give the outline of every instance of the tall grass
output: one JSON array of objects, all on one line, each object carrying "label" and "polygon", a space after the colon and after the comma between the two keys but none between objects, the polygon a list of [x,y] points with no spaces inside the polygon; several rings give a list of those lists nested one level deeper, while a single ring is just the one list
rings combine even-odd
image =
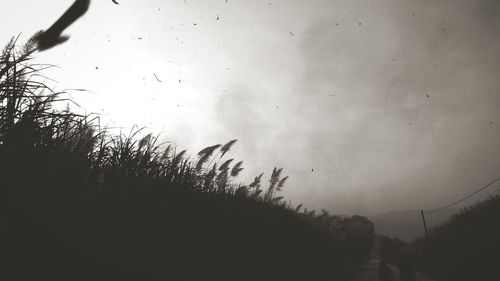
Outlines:
[{"label": "tall grass", "polygon": [[273,168],[267,187],[262,183],[263,173],[247,186],[236,179],[243,169],[243,162],[225,158],[236,140],[207,147],[194,156],[169,145],[158,143],[158,137],[138,129],[116,135],[110,134],[97,123],[98,116],[83,116],[53,107],[58,102],[68,102],[62,93],[54,92],[37,78],[47,66],[30,63],[35,49],[31,39],[22,48],[16,48],[17,39],[13,39],[3,50],[0,57],[0,253],[2,272],[12,280],[48,279],[53,280],[201,280],[346,280],[350,267],[368,253],[373,233],[373,225],[363,217],[341,218],[324,213],[318,216],[311,212],[302,213],[278,196],[288,177],[282,177],[282,168]]},{"label": "tall grass", "polygon": [[420,237],[411,244],[411,249],[415,255],[417,267],[443,281],[452,280],[498,280],[498,265],[500,261],[500,196],[496,195],[486,200],[464,209],[445,223],[431,230],[428,238]]}]

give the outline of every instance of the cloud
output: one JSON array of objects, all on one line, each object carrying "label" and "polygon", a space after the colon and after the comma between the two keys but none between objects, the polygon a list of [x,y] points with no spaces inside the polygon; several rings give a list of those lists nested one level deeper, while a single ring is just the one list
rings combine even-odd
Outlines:
[{"label": "cloud", "polygon": [[[316,18],[311,18],[303,32],[296,34],[300,66],[297,77],[288,91],[268,93],[270,97],[260,101],[256,81],[242,81],[239,94],[224,98],[219,102],[220,120],[228,131],[238,133],[250,148],[268,161],[273,158],[282,163],[292,176],[288,195],[318,208],[330,208],[350,212],[376,212],[391,208],[424,207],[443,204],[494,177],[500,166],[500,153],[496,147],[500,140],[500,125],[494,121],[500,120],[498,86],[500,39],[496,35],[500,22],[500,5],[495,1],[400,1],[390,0],[373,6],[364,2],[350,5],[344,1],[326,4]],[[272,101],[287,101],[280,108],[280,113],[269,114]]]}]

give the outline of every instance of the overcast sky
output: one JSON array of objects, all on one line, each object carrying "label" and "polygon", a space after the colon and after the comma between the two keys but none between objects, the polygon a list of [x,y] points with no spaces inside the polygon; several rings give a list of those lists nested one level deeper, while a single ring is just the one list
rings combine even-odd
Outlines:
[{"label": "overcast sky", "polygon": [[[102,113],[103,122],[116,126],[147,126],[152,132],[162,132],[162,140],[173,141],[193,154],[207,146],[235,138],[239,140],[230,156],[246,162],[244,178],[249,179],[262,171],[268,176],[275,165],[282,167],[290,179],[282,195],[296,203],[302,202],[310,208],[324,208],[336,213],[377,213],[395,209],[434,208],[458,199],[500,175],[500,0],[269,0],[193,0],[177,1],[155,0],[130,1],[93,0],[87,14],[65,32],[72,37],[65,44],[38,54],[38,61],[58,65],[47,75],[59,82],[49,82],[58,89],[83,88],[90,92],[73,92],[72,97],[88,112]],[[22,32],[23,41],[36,30],[47,28],[72,4],[73,0],[16,0],[2,6],[0,41],[6,43],[10,37]],[[498,193],[498,185],[490,188],[489,193]]]}]

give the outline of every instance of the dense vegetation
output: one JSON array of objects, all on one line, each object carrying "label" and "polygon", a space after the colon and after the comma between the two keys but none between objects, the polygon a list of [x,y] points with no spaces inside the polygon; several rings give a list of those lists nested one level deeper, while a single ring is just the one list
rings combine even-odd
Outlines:
[{"label": "dense vegetation", "polygon": [[497,195],[464,209],[443,224],[430,230],[428,237],[423,236],[415,239],[412,243],[408,244],[400,240],[386,237],[381,237],[381,256],[386,259],[397,264],[401,255],[405,253],[410,254],[418,270],[443,281],[498,280],[498,271],[497,267],[500,260],[500,196]]},{"label": "dense vegetation", "polygon": [[498,280],[498,267],[500,260],[500,196],[496,195],[487,200],[478,203],[471,207],[466,208],[442,225],[431,230],[428,239],[421,237],[415,240],[411,246],[416,258],[416,264],[421,270],[430,274],[443,281],[480,280]]},{"label": "dense vegetation", "polygon": [[392,238],[385,236],[379,236],[380,246],[380,254],[381,258],[394,264],[399,264],[400,258],[404,253],[408,251],[409,244],[397,238]]},{"label": "dense vegetation", "polygon": [[64,100],[64,93],[56,93],[39,81],[40,70],[47,66],[31,64],[31,56],[36,50],[31,40],[22,48],[17,48],[13,39],[0,54],[0,275],[2,280],[279,280],[347,280],[352,267],[368,255],[373,237],[373,225],[363,217],[342,218],[323,211],[322,215],[293,206],[278,195],[288,177],[282,177],[282,169],[274,168],[265,189],[261,174],[249,185],[238,184],[236,178],[243,168],[242,163],[225,158],[236,140],[208,147],[191,157],[169,145],[157,143],[157,137],[136,130],[127,135],[112,135],[102,128],[93,116],[83,116],[55,108],[54,104]]}]

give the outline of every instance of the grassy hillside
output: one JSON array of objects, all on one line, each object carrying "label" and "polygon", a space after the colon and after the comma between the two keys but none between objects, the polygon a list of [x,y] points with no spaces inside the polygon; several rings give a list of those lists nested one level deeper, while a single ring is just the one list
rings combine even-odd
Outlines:
[{"label": "grassy hillside", "polygon": [[428,240],[424,237],[418,238],[411,246],[416,258],[416,264],[420,269],[433,275],[437,278],[444,281],[477,280],[498,280],[498,266],[500,262],[500,196],[497,195],[468,208],[464,209],[445,223],[431,230]]},{"label": "grassy hillside", "polygon": [[288,177],[282,177],[282,169],[275,168],[266,183],[261,174],[249,185],[238,184],[237,176],[243,168],[242,163],[228,159],[227,154],[236,141],[210,146],[191,156],[170,146],[157,144],[157,137],[137,130],[125,135],[111,135],[98,125],[97,117],[77,115],[67,110],[55,110],[54,104],[64,99],[64,93],[56,93],[37,80],[43,66],[29,64],[34,49],[31,42],[18,50],[13,39],[0,54],[0,279],[5,280],[347,280],[352,267],[369,254],[374,226],[364,217],[340,218],[324,211],[321,215],[291,205],[278,196]]},{"label": "grassy hillside", "polygon": [[402,254],[410,254],[418,270],[433,276],[438,280],[445,281],[497,280],[499,275],[497,267],[500,261],[500,196],[497,195],[463,210],[453,216],[447,221],[439,226],[431,228],[428,238],[424,236],[419,237],[411,243],[407,243],[398,239],[384,236],[380,238],[381,245],[380,249],[382,258],[397,264]]}]

